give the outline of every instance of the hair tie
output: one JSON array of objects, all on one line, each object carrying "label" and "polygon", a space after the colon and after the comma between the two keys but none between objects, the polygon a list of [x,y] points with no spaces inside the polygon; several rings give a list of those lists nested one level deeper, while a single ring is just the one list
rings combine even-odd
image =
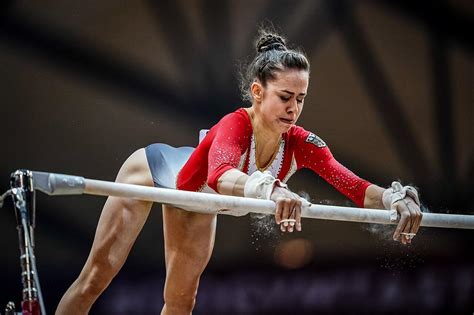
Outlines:
[{"label": "hair tie", "polygon": [[284,44],[277,42],[275,43],[273,43],[266,45],[260,47],[259,52],[264,52],[272,50],[286,50],[286,48]]}]

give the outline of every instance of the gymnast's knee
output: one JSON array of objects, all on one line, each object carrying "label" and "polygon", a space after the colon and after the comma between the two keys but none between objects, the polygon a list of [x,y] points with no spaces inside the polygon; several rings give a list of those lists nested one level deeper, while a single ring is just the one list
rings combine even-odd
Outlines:
[{"label": "gymnast's knee", "polygon": [[81,274],[77,280],[76,286],[77,292],[79,295],[85,298],[95,298],[99,296],[108,286],[112,280],[118,272],[118,270],[113,270],[117,268],[114,268],[106,263],[98,261],[91,261],[88,265],[81,273]]},{"label": "gymnast's knee", "polygon": [[186,293],[179,294],[175,294],[171,295],[165,293],[164,298],[164,306],[162,314],[164,315],[173,314],[190,314],[194,308],[196,301],[196,296],[197,290],[192,294],[184,294]]}]

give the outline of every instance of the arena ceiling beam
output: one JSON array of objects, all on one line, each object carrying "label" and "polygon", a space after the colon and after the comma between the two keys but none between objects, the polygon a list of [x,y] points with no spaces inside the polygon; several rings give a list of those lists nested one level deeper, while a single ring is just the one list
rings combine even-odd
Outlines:
[{"label": "arena ceiling beam", "polygon": [[20,53],[42,58],[53,65],[67,71],[72,71],[88,80],[94,80],[98,83],[126,92],[145,101],[141,105],[156,111],[155,103],[173,104],[173,107],[164,107],[171,111],[179,107],[179,114],[188,113],[209,120],[209,114],[191,103],[186,102],[174,92],[173,88],[166,84],[167,80],[158,74],[144,69],[140,69],[135,65],[130,64],[109,53],[105,52],[78,38],[58,31],[51,26],[44,25],[30,18],[22,17],[11,14],[2,18],[0,25],[0,40],[13,47],[19,48]]}]

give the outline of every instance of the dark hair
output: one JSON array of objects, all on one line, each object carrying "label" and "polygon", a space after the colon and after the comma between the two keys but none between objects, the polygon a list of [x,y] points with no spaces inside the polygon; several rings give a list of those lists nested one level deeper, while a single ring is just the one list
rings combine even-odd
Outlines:
[{"label": "dark hair", "polygon": [[259,80],[263,86],[266,86],[267,82],[275,79],[276,72],[288,69],[295,69],[309,71],[310,67],[308,59],[302,51],[287,48],[285,39],[280,35],[273,31],[261,28],[255,44],[256,48],[256,54],[253,60],[241,70],[241,82],[240,86],[243,100],[252,101],[250,87],[255,80]]}]

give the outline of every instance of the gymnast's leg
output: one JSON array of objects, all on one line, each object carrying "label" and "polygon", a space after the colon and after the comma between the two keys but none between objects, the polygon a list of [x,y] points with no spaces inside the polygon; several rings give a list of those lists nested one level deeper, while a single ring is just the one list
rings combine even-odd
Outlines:
[{"label": "gymnast's leg", "polygon": [[190,315],[194,306],[200,277],[210,259],[214,245],[216,224],[216,215],[195,213],[168,206],[163,206],[163,214],[165,247],[166,279],[164,293],[164,299],[165,303],[161,315]]},{"label": "gymnast's leg", "polygon": [[[149,214],[152,204],[153,203],[118,197],[109,197],[103,208],[90,254],[78,278],[65,293],[58,306],[55,314],[87,314],[95,301],[106,288],[123,265],[135,240],[142,228]],[[153,182],[147,161],[144,148],[133,153],[125,162],[118,173],[116,181],[123,183],[153,186]]]}]

